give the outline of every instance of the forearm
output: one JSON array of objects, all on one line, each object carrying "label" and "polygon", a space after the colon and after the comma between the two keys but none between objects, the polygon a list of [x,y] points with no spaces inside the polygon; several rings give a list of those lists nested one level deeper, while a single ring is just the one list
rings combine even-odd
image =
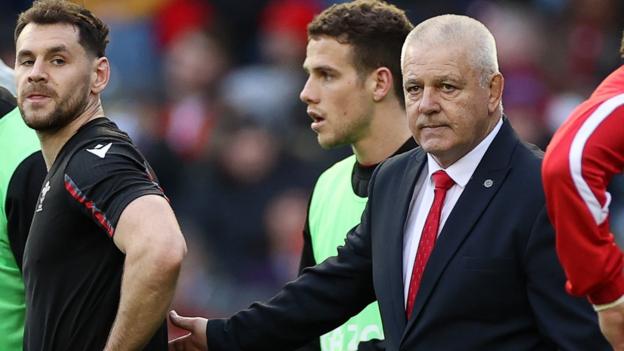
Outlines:
[{"label": "forearm", "polygon": [[167,254],[156,251],[128,254],[125,261],[119,308],[109,336],[105,350],[109,351],[134,350],[141,349],[150,339],[165,319],[166,314],[173,296],[181,262],[174,257],[167,258]]},{"label": "forearm", "polygon": [[624,350],[624,305],[620,304],[611,308],[598,312],[598,316],[601,330],[602,332],[610,343],[614,350],[619,351]]}]

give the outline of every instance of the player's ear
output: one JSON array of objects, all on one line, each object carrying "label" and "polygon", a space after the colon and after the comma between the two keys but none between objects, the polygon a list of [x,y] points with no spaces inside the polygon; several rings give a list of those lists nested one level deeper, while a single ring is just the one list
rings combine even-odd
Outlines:
[{"label": "player's ear", "polygon": [[91,78],[92,76],[91,91],[92,93],[97,94],[101,93],[104,90],[108,83],[110,78],[110,63],[106,57],[101,57],[96,60],[93,68]]},{"label": "player's ear", "polygon": [[389,93],[393,86],[393,77],[391,71],[386,67],[379,67],[371,73],[371,84],[373,92],[373,98],[376,103],[384,99]]}]

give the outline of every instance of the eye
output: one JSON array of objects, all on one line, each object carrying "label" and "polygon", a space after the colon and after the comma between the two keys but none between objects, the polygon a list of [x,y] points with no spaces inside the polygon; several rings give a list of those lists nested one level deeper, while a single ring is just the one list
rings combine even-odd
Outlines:
[{"label": "eye", "polygon": [[422,87],[418,85],[410,85],[405,87],[406,92],[411,95],[419,94],[422,90]]},{"label": "eye", "polygon": [[22,60],[18,63],[22,66],[32,66],[34,64],[34,60],[29,59],[26,59]]},{"label": "eye", "polygon": [[450,84],[444,83],[442,85],[441,83],[441,88],[442,92],[449,93],[454,92],[456,89],[456,87]]},{"label": "eye", "polygon": [[333,80],[334,76],[334,75],[328,72],[325,71],[321,71],[323,72],[320,72],[321,78],[325,81],[329,81]]},{"label": "eye", "polygon": [[51,63],[55,65],[60,66],[65,64],[65,60],[61,58],[55,58],[51,60]]}]

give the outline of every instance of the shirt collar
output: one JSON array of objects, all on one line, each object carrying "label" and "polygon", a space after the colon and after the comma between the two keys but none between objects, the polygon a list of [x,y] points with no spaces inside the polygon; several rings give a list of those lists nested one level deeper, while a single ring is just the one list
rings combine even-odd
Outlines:
[{"label": "shirt collar", "polygon": [[432,180],[431,175],[438,170],[444,170],[451,178],[458,185],[462,188],[465,187],[490,145],[502,126],[503,120],[501,117],[496,125],[490,133],[474,148],[468,153],[451,165],[445,169],[442,168],[435,160],[431,154],[427,153],[428,176],[427,179],[431,184]]}]

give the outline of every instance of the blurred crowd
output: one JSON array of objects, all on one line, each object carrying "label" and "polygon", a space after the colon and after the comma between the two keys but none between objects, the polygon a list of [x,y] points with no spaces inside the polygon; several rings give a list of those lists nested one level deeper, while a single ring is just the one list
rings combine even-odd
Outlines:
[{"label": "blurred crowd", "polygon": [[[152,164],[181,222],[189,250],[173,307],[187,315],[223,316],[247,306],[250,302],[271,296],[279,287],[296,276],[309,194],[318,175],[334,162],[350,153],[349,147],[328,151],[319,147],[299,95],[307,76],[301,67],[305,54],[307,24],[314,15],[337,1],[323,0],[80,0],[111,27],[111,41],[107,54],[112,63],[112,80],[103,98],[106,114],[130,134]],[[496,1],[474,0],[389,1],[406,10],[413,23],[444,13],[467,14],[484,22],[497,38],[501,70],[506,79],[504,111],[522,138],[544,149],[551,135],[575,105],[582,101],[608,73],[620,64],[618,50],[624,24],[624,3],[620,0],[554,0]],[[2,0],[0,19],[0,58],[11,65],[14,60],[13,30],[16,14],[30,6],[30,0]],[[613,188],[612,222],[616,233],[624,233],[624,181],[618,179]]]}]

